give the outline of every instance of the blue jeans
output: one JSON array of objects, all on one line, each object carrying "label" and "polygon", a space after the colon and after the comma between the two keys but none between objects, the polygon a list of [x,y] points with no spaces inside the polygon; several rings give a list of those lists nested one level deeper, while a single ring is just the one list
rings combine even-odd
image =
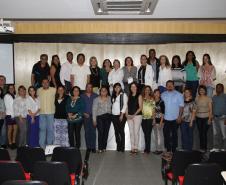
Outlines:
[{"label": "blue jeans", "polygon": [[53,144],[54,134],[54,126],[53,128],[54,120],[54,115],[52,114],[40,114],[39,127],[39,143],[40,147],[45,148],[46,145],[49,145]]},{"label": "blue jeans", "polygon": [[193,127],[190,127],[189,124],[191,123],[187,122],[182,122],[180,126],[181,132],[182,147],[184,150],[188,150],[191,151],[193,147]]},{"label": "blue jeans", "polygon": [[205,87],[207,88],[207,96],[211,98],[212,98],[213,94],[214,88],[210,86]]},{"label": "blue jeans", "polygon": [[197,92],[198,87],[199,85],[199,81],[186,81],[186,88],[188,88],[192,90],[192,95],[193,99],[195,99]]},{"label": "blue jeans", "polygon": [[84,126],[85,132],[86,148],[89,149],[96,149],[96,129],[93,125],[92,115],[90,115],[89,118],[84,118]]}]

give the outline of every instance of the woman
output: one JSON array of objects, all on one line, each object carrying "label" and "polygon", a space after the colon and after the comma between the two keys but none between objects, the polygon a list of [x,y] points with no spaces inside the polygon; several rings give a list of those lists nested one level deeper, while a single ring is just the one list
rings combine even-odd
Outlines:
[{"label": "woman", "polygon": [[207,88],[207,97],[208,95],[211,99],[212,98],[214,87],[214,83],[213,83],[216,79],[216,70],[214,66],[212,64],[211,59],[209,54],[204,54],[203,57],[203,63],[201,67],[199,68],[198,75],[200,79],[199,83],[201,84],[199,85],[205,85]]},{"label": "woman", "polygon": [[111,99],[109,95],[108,88],[104,86],[103,85],[100,89],[99,95],[98,97],[94,99],[92,110],[93,122],[94,126],[96,126],[98,131],[98,152],[101,153],[106,151],[108,136],[111,123]]},{"label": "woman", "polygon": [[166,83],[168,80],[172,80],[172,76],[170,64],[167,56],[163,55],[161,55],[159,59],[160,61],[159,73],[158,84],[158,88],[159,88],[161,93],[164,93],[162,92],[166,91]]},{"label": "woman", "polygon": [[207,96],[207,90],[205,86],[201,85],[200,85],[198,89],[198,93],[199,95],[196,99],[195,101],[196,105],[196,122],[199,133],[200,143],[200,148],[202,151],[206,151],[207,149],[207,132],[212,120],[212,99]]},{"label": "woman", "polygon": [[7,132],[9,148],[14,149],[16,149],[16,141],[17,129],[17,125],[14,116],[13,102],[14,102],[16,91],[15,93],[15,88],[13,84],[9,84],[8,87],[6,95],[4,97],[4,101],[6,109],[6,115],[5,119],[7,127]]},{"label": "woman", "polygon": [[68,128],[67,117],[66,106],[68,95],[67,97],[66,92],[64,86],[58,86],[55,98],[55,105],[54,124],[54,144],[56,145],[65,146],[69,146],[68,135]]},{"label": "woman", "polygon": [[142,54],[144,55],[141,55],[140,60],[141,65],[137,67],[137,82],[139,85],[139,91],[140,93],[145,85],[149,85],[152,89],[155,89],[156,87],[156,81],[154,79],[154,72],[152,66],[151,66],[147,64],[147,60],[148,60],[146,55]]},{"label": "woman", "polygon": [[5,115],[6,111],[5,113],[6,110],[4,101],[3,96],[4,98],[3,91],[3,90],[0,86],[0,135],[2,132],[1,133],[3,125],[4,123]]},{"label": "woman", "polygon": [[192,96],[194,100],[195,98],[197,93],[197,89],[199,85],[198,78],[198,74],[199,64],[193,51],[188,51],[186,54],[186,58],[183,64],[186,74],[186,87],[192,90]]},{"label": "woman", "polygon": [[157,155],[161,154],[164,149],[164,145],[163,130],[164,121],[165,107],[164,101],[161,98],[161,94],[159,89],[155,89],[154,91],[155,109],[155,114],[154,119],[155,117],[153,124],[153,129],[155,145],[154,154],[158,154]]},{"label": "woman", "polygon": [[182,93],[185,85],[186,78],[186,74],[181,63],[181,59],[180,56],[176,55],[175,54],[172,58],[172,63],[171,67],[172,79],[174,81],[175,87],[176,90]]},{"label": "woman", "polygon": [[26,97],[26,89],[25,87],[21,85],[18,89],[18,97],[16,97],[13,104],[14,110],[14,114],[16,122],[17,123],[19,132],[18,137],[18,145],[19,147],[27,145],[27,114]]},{"label": "woman", "polygon": [[133,64],[133,59],[130,57],[126,57],[125,60],[125,66],[121,69],[123,70],[123,74],[124,78],[123,76],[124,92],[128,95],[129,93],[129,86],[132,82],[136,82],[137,80],[136,76],[137,74],[137,69]]},{"label": "woman", "polygon": [[53,54],[52,59],[50,70],[50,75],[51,79],[50,86],[53,87],[57,88],[58,86],[62,85],[60,79],[60,73],[61,67],[60,60],[58,55],[54,55]]},{"label": "woman", "polygon": [[[78,86],[74,86],[71,91],[71,97],[67,99],[66,106],[67,119],[68,123],[68,128],[69,142],[71,147],[72,147],[76,146],[79,150],[81,143],[81,138],[80,134],[82,125],[84,109],[85,105],[83,100],[80,97],[80,89]],[[74,139],[76,143],[75,145],[74,143]]]},{"label": "woman", "polygon": [[125,111],[126,113],[128,97],[127,96],[122,90],[121,85],[120,83],[115,83],[117,84],[114,84],[112,96],[111,100],[112,102],[112,121],[114,126],[116,142],[117,146],[117,151],[122,152],[124,152],[125,148],[125,134],[124,130],[126,121]]},{"label": "woman", "polygon": [[109,59],[105,59],[103,62],[102,68],[101,68],[100,72],[101,82],[101,86],[105,86],[108,87],[109,85],[108,80],[108,76],[112,69],[112,64],[110,60]]},{"label": "woman", "polygon": [[89,68],[90,68],[91,75],[90,76],[90,83],[91,83],[93,87],[93,91],[96,93],[97,93],[100,87],[100,67],[99,69],[97,59],[94,55],[93,57],[91,57],[89,62],[90,64]]},{"label": "woman", "polygon": [[191,151],[193,147],[193,123],[195,118],[195,114],[196,108],[195,103],[192,98],[192,93],[190,89],[185,89],[184,94],[184,107],[182,117],[182,122],[180,126],[181,130],[181,131],[182,149]]},{"label": "woman", "polygon": [[31,147],[38,147],[39,145],[39,118],[40,106],[40,102],[37,96],[37,92],[35,88],[32,86],[31,85],[28,89],[28,93],[29,95],[27,98],[26,103],[27,113],[28,131],[28,145]]},{"label": "woman", "polygon": [[131,147],[131,154],[137,154],[138,152],[139,136],[140,132],[140,128],[142,120],[142,106],[143,104],[142,97],[139,93],[138,86],[134,81],[130,86],[130,91],[128,99],[127,110],[126,114],[130,133]]},{"label": "woman", "polygon": [[120,68],[120,61],[117,59],[115,59],[113,63],[113,68],[109,74],[108,77],[108,82],[110,86],[110,91],[112,95],[112,93],[114,84],[116,83],[120,83],[122,88],[123,89],[124,89],[123,80],[123,72]]},{"label": "woman", "polygon": [[141,123],[144,135],[145,142],[145,146],[144,153],[148,154],[150,153],[151,137],[152,128],[154,113],[155,108],[155,104],[153,96],[153,94],[152,90],[150,86],[145,86],[142,92],[143,103],[142,112],[142,123]]}]

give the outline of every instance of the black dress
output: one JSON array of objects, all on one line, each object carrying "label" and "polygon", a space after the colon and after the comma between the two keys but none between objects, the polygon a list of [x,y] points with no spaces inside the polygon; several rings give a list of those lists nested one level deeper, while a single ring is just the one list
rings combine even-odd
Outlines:
[{"label": "black dress", "polygon": [[90,79],[90,83],[94,86],[92,87],[96,87],[99,88],[100,86],[100,68],[99,67],[93,68],[90,67],[90,73],[91,71]]}]

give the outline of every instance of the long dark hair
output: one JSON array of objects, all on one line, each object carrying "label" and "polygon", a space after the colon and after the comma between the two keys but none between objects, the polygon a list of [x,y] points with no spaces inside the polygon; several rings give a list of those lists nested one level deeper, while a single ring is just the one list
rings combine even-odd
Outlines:
[{"label": "long dark hair", "polygon": [[174,55],[172,58],[172,63],[171,67],[172,69],[176,68],[175,63],[174,65],[174,61],[176,58],[179,62],[178,65],[179,66],[177,67],[182,69],[183,67],[181,63],[181,59],[179,55]]},{"label": "long dark hair", "polygon": [[106,69],[105,68],[105,63],[108,62],[110,63],[110,68],[113,68],[112,64],[110,60],[111,59],[106,59],[103,61],[102,68]]},{"label": "long dark hair", "polygon": [[150,93],[149,96],[152,97],[153,97],[153,91],[151,87],[152,86],[147,85],[143,87],[145,88],[142,89],[142,93],[141,94],[144,99],[145,95],[145,91],[148,87],[150,89]]},{"label": "long dark hair", "polygon": [[[11,95],[14,100],[16,93],[16,92],[14,84],[9,84],[7,88],[7,94]],[[9,91],[9,90],[11,86],[14,88],[14,93],[12,95]]]},{"label": "long dark hair", "polygon": [[132,96],[131,86],[134,85],[137,87],[137,91],[135,96],[136,98],[140,95],[139,91],[139,87],[137,83],[136,82],[132,82],[129,87],[129,100]]},{"label": "long dark hair", "polygon": [[35,93],[34,97],[37,98],[37,89],[33,86],[29,86],[28,91],[29,96],[31,96],[30,92],[29,92],[32,88],[35,92]]},{"label": "long dark hair", "polygon": [[209,61],[208,62],[209,65],[212,65],[211,59],[210,55],[206,53],[206,54],[203,55],[203,64],[202,65],[206,64],[204,62],[204,57],[207,57]]},{"label": "long dark hair", "polygon": [[[66,90],[64,86],[63,85],[59,85],[57,88],[55,96],[55,99],[58,100],[59,99],[59,95],[58,90],[59,88],[63,88],[64,92],[62,99],[64,99],[66,95]],[[73,91],[72,90],[72,92],[73,92]]]},{"label": "long dark hair", "polygon": [[113,87],[113,90],[111,98],[112,103],[114,103],[117,97],[117,95],[115,89],[117,86],[120,86],[121,90],[120,89],[119,95],[122,91],[123,92],[122,88],[120,83],[115,83]]},{"label": "long dark hair", "polygon": [[192,62],[194,67],[195,66],[197,65],[197,62],[195,54],[193,51],[189,51],[186,53],[186,57],[184,63],[183,61],[183,66],[186,66],[188,63],[188,55],[191,54],[193,55]]},{"label": "long dark hair", "polygon": [[127,60],[130,59],[131,61],[131,66],[133,66],[133,61],[132,57],[129,56],[125,58],[124,66],[127,66]]},{"label": "long dark hair", "polygon": [[[58,55],[53,55],[52,58],[51,62],[51,66],[55,66],[53,67],[57,68],[61,67],[60,60]],[[58,58],[59,61],[58,66],[54,63],[54,58]]]},{"label": "long dark hair", "polygon": [[198,88],[198,93],[200,96],[200,91],[202,88],[205,92],[205,95],[207,95],[207,89],[205,85],[200,85]]}]

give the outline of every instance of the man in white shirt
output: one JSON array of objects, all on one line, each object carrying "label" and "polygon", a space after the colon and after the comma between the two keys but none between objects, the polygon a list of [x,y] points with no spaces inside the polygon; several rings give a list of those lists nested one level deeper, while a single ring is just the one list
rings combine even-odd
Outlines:
[{"label": "man in white shirt", "polygon": [[63,64],[62,64],[60,72],[60,79],[61,83],[65,86],[67,95],[70,92],[71,88],[70,76],[72,67],[73,67],[73,53],[71,52],[67,52],[66,57],[67,55],[67,62],[66,62]]},{"label": "man in white shirt", "polygon": [[72,86],[78,86],[82,92],[83,91],[86,89],[86,84],[89,83],[90,79],[90,74],[91,74],[90,70],[88,66],[84,64],[85,62],[85,55],[82,53],[81,53],[77,55],[77,64],[75,65],[73,65],[71,72],[71,82]]}]

